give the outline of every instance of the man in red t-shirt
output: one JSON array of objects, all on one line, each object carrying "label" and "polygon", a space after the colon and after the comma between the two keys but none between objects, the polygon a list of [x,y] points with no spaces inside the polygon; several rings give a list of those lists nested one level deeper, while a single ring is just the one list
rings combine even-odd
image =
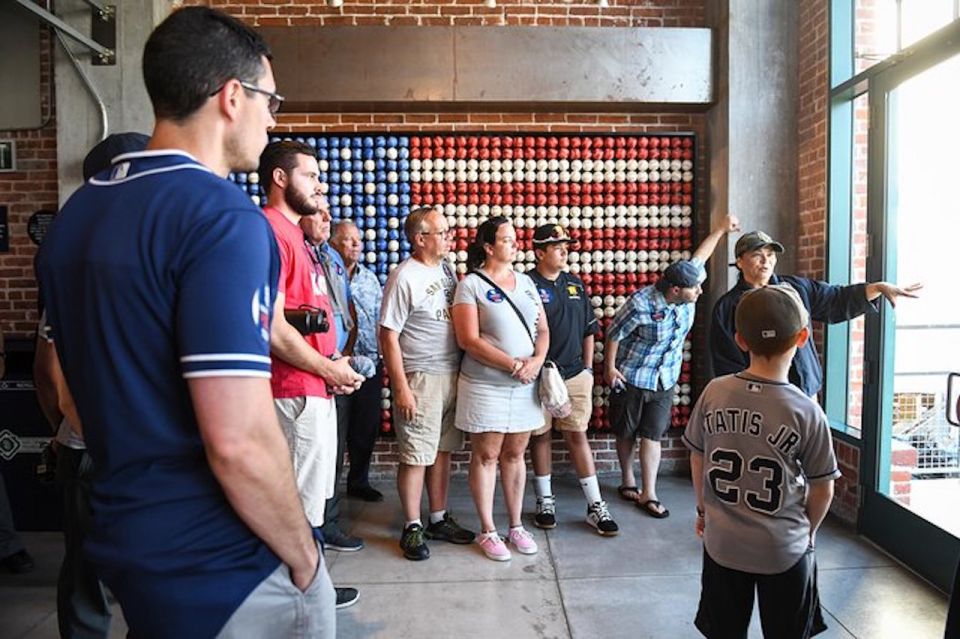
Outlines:
[{"label": "man in red t-shirt", "polygon": [[[333,394],[348,394],[359,388],[364,378],[352,370],[347,357],[335,359],[337,338],[326,280],[322,269],[306,245],[299,223],[302,217],[312,215],[329,216],[329,209],[320,190],[319,169],[314,150],[305,144],[289,141],[270,143],[261,154],[258,172],[267,200],[264,212],[275,234],[281,260],[279,283],[270,340],[272,375],[271,384],[278,417],[291,449],[297,484],[307,517],[313,527],[323,525],[325,501],[333,495],[337,448],[337,420]],[[305,310],[314,318],[306,328],[301,320],[295,329],[285,313]],[[344,589],[337,589],[338,606],[346,603]],[[349,601],[356,601],[356,591],[352,591]]]}]

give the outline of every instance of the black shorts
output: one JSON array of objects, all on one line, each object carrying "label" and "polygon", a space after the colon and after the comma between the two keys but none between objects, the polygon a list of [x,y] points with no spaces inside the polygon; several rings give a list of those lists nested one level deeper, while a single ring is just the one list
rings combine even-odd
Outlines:
[{"label": "black shorts", "polygon": [[824,631],[827,627],[823,620],[817,586],[817,572],[814,552],[811,547],[792,568],[779,574],[765,575],[743,572],[718,565],[704,550],[701,581],[702,589],[695,625],[709,639],[746,639],[754,602],[754,590],[759,601],[760,619],[764,637],[780,639],[806,639]]},{"label": "black shorts", "polygon": [[673,402],[676,386],[663,390],[653,391],[641,389],[627,383],[622,391],[611,393],[609,401],[609,415],[611,427],[617,437],[621,439],[633,439],[638,435],[643,438],[656,441],[660,441],[670,426]]}]

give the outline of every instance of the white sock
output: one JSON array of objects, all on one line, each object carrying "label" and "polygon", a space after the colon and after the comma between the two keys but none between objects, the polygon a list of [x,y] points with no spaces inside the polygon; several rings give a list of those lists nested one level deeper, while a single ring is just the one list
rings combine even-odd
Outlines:
[{"label": "white sock", "polygon": [[422,523],[420,519],[417,519],[406,522],[405,527],[406,528],[407,528],[412,525],[416,524],[417,525],[422,526]]},{"label": "white sock", "polygon": [[429,518],[430,523],[433,524],[443,521],[447,510],[439,510],[441,511],[431,512]]},{"label": "white sock", "polygon": [[534,476],[534,483],[535,493],[537,497],[552,496],[551,478],[551,474],[540,476]]},{"label": "white sock", "polygon": [[598,482],[596,475],[592,475],[592,476],[581,478],[579,482],[588,504],[592,504],[596,502],[602,501],[601,495]]}]

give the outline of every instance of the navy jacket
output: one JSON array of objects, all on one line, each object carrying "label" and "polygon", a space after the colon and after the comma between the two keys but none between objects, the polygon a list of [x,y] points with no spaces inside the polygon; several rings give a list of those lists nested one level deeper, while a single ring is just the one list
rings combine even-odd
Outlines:
[{"label": "navy jacket", "polygon": [[[812,320],[831,324],[846,321],[868,312],[878,312],[880,298],[870,303],[865,296],[865,284],[838,286],[802,277],[772,275],[770,284],[787,283],[797,290]],[[735,309],[742,295],[751,288],[741,276],[735,286],[718,300],[713,310],[709,344],[715,377],[739,372],[749,367],[749,353],[740,350],[735,341]],[[812,337],[796,353],[789,372],[789,380],[809,396],[815,395],[822,387],[823,375],[812,335],[812,327],[808,327]]]}]

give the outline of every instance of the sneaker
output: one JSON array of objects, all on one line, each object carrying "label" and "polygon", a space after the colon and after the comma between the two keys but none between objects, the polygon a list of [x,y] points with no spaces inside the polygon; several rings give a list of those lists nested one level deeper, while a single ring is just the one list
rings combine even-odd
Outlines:
[{"label": "sneaker", "polygon": [[588,505],[586,518],[586,522],[596,530],[599,535],[604,536],[613,536],[618,534],[619,528],[609,513],[606,502],[601,500],[592,504]]},{"label": "sneaker", "polygon": [[476,537],[476,541],[488,559],[498,561],[507,561],[511,559],[511,553],[497,532],[495,531],[488,533],[482,533]]},{"label": "sneaker", "polygon": [[348,535],[338,529],[335,533],[325,538],[325,548],[331,550],[343,552],[355,552],[364,548],[364,543],[361,538]]},{"label": "sneaker", "polygon": [[30,554],[25,550],[21,550],[0,560],[0,564],[10,572],[16,574],[23,574],[31,572],[35,566],[34,561]]},{"label": "sneaker", "polygon": [[355,604],[359,599],[359,592],[356,588],[342,587],[335,587],[336,601],[336,609],[340,609],[347,608]]},{"label": "sneaker", "polygon": [[414,561],[425,560],[430,557],[430,552],[424,540],[424,530],[422,525],[414,523],[406,527],[403,532],[399,544],[405,558]]},{"label": "sneaker", "polygon": [[537,553],[538,547],[531,534],[521,526],[516,528],[511,528],[508,537],[509,542],[513,544],[517,551],[523,554],[531,555]]},{"label": "sneaker", "polygon": [[425,530],[426,539],[446,541],[456,544],[470,544],[477,538],[475,533],[460,526],[449,513],[445,513],[443,520],[435,523],[430,523]]},{"label": "sneaker", "polygon": [[543,529],[552,529],[556,527],[555,506],[555,498],[551,495],[540,497],[537,498],[536,508],[537,510],[534,520],[536,527]]},{"label": "sneaker", "polygon": [[384,497],[382,493],[369,485],[361,485],[363,486],[349,487],[347,489],[347,495],[368,502],[379,502],[383,501]]}]

